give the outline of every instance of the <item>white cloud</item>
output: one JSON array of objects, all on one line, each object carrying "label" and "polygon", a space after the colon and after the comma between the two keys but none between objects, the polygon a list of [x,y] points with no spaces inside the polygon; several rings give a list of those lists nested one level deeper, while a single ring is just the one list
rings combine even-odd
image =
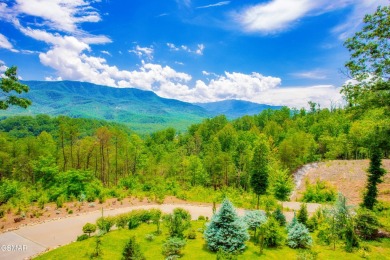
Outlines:
[{"label": "white cloud", "polygon": [[1,60],[0,61],[0,77],[4,77],[5,76],[4,73],[8,68],[5,63]]},{"label": "white cloud", "polygon": [[317,1],[307,0],[297,0],[293,1],[289,0],[275,0],[249,7],[236,15],[236,18],[246,32],[256,32],[267,33],[281,31],[290,27],[295,22],[317,6]]},{"label": "white cloud", "polygon": [[314,69],[316,70],[305,71],[292,73],[289,75],[291,75],[297,78],[306,79],[313,79],[318,80],[327,79],[327,75],[326,71],[319,69]]},{"label": "white cloud", "polygon": [[13,45],[12,45],[4,35],[0,33],[0,48],[8,49],[9,50],[13,52],[18,52],[18,50],[14,49]]},{"label": "white cloud", "polygon": [[104,54],[106,55],[111,56],[112,56],[110,52],[108,51],[103,50],[103,51],[100,52]]},{"label": "white cloud", "polygon": [[149,61],[152,60],[153,60],[153,56],[154,50],[152,46],[150,47],[140,47],[138,44],[133,50],[129,50],[130,53],[133,53],[137,55],[140,59],[144,57],[146,57]]},{"label": "white cloud", "polygon": [[339,25],[333,29],[333,32],[337,34],[340,40],[344,40],[349,37],[350,37],[358,30],[362,23],[363,19],[366,14],[374,12],[378,6],[385,6],[389,5],[389,0],[351,0],[353,3],[353,10],[345,22]]},{"label": "white cloud", "polygon": [[55,77],[57,78],[50,76],[46,77],[45,76],[45,81],[61,81],[64,80],[60,77]]},{"label": "white cloud", "polygon": [[101,18],[99,14],[90,4],[96,1],[88,0],[16,0],[16,6],[14,7],[18,13],[34,16],[43,19],[43,24],[57,30],[68,32],[77,32],[77,24],[85,22],[97,22],[101,20]]},{"label": "white cloud", "polygon": [[197,45],[197,49],[195,50],[190,49],[187,45],[176,46],[175,44],[171,43],[167,43],[167,45],[171,51],[184,51],[190,53],[196,54],[199,55],[203,55],[203,52],[205,48],[205,45],[203,44],[199,44]]},{"label": "white cloud", "polygon": [[341,0],[337,1],[319,0],[293,0],[272,0],[267,2],[247,7],[238,12],[231,14],[240,27],[244,32],[268,34],[281,32],[289,29],[302,19],[309,16],[316,16],[339,9],[351,6],[354,10],[350,15],[345,23],[337,27],[335,31],[341,32],[350,31],[355,31],[361,22],[364,14],[374,9],[379,5],[387,5],[389,0]]},{"label": "white cloud", "polygon": [[220,1],[222,2],[218,2],[214,4],[212,4],[201,6],[195,8],[197,9],[203,9],[207,8],[216,7],[222,6],[230,4],[231,1]]}]

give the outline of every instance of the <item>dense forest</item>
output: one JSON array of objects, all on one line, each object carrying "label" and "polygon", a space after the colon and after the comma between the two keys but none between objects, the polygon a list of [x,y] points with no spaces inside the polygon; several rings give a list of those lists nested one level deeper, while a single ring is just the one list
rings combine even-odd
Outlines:
[{"label": "dense forest", "polygon": [[169,194],[172,187],[185,188],[196,186],[211,187],[215,190],[230,187],[240,190],[251,191],[250,179],[256,165],[256,150],[269,151],[260,155],[265,157],[270,178],[269,193],[273,193],[275,185],[291,186],[290,174],[304,164],[315,161],[331,159],[360,159],[369,158],[373,140],[380,144],[385,156],[389,155],[389,146],[390,120],[384,108],[373,108],[362,114],[340,108],[326,109],[319,109],[317,105],[312,103],[311,110],[292,110],[286,107],[279,110],[267,110],[255,116],[246,116],[229,122],[224,115],[208,119],[199,124],[192,125],[187,132],[179,134],[172,128],[157,132],[145,137],[141,137],[123,125],[94,120],[63,117],[52,118],[45,115],[33,117],[26,116],[5,118],[0,121],[0,171],[2,191],[0,203],[4,203],[22,190],[16,187],[29,187],[43,193],[48,200],[55,201],[61,196],[66,200],[86,196],[90,201],[100,196],[109,196],[109,189],[118,186],[131,189],[140,184],[143,190],[160,189]]}]

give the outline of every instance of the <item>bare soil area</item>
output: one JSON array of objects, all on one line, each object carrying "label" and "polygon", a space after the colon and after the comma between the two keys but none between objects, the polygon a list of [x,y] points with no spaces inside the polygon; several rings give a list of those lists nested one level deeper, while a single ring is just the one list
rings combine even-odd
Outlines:
[{"label": "bare soil area", "polygon": [[[365,189],[367,178],[367,170],[369,166],[369,160],[337,160],[318,163],[318,167],[312,168],[305,174],[305,178],[297,188],[297,191],[291,199],[293,201],[299,200],[306,188],[305,183],[306,177],[310,183],[315,183],[317,179],[324,181],[326,181],[336,188],[337,191],[340,192],[347,197],[349,204],[358,205],[362,200],[363,193]],[[390,160],[388,159],[382,161],[382,166],[387,172],[383,179],[385,181],[379,185],[379,200],[383,201],[390,202]]]}]

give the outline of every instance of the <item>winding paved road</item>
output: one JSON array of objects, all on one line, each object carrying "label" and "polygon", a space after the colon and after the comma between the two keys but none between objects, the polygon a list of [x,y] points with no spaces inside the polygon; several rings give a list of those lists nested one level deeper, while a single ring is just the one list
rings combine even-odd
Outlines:
[{"label": "winding paved road", "polygon": [[[76,239],[82,232],[83,225],[88,222],[93,223],[101,216],[101,211],[95,211],[83,215],[75,216],[34,225],[21,227],[20,229],[0,234],[0,260],[16,260],[29,258],[40,253],[53,248],[70,243]],[[180,207],[189,211],[193,219],[197,219],[200,215],[212,217],[212,207],[208,206],[192,204],[164,204],[160,205],[146,205],[127,207],[103,211],[105,216],[111,215],[115,215],[137,209],[146,209],[157,208],[166,213],[172,212],[174,208]],[[301,204],[297,202],[284,202],[282,207],[294,210],[298,210]],[[314,212],[320,205],[318,204],[308,203],[308,209],[309,213]],[[293,212],[285,212],[287,220],[291,220],[293,216]],[[243,215],[245,210],[243,209],[238,209],[238,214]]]}]

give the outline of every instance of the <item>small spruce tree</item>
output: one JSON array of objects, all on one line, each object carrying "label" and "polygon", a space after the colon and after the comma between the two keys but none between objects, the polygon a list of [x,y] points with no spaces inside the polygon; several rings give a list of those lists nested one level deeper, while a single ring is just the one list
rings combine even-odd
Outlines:
[{"label": "small spruce tree", "polygon": [[242,251],[245,247],[245,242],[249,239],[249,235],[247,231],[247,225],[239,218],[233,205],[227,198],[222,203],[221,207],[217,213],[213,216],[204,233],[204,235],[207,245],[210,250],[215,252],[220,249],[227,252],[231,252]]},{"label": "small spruce tree", "polygon": [[130,239],[126,244],[124,249],[122,253],[122,260],[144,260],[146,259],[140,249],[140,247],[136,240],[134,236],[130,238]]},{"label": "small spruce tree", "polygon": [[279,206],[272,214],[273,217],[279,222],[280,226],[285,226],[286,224],[286,218],[284,214],[283,214],[281,209],[280,208]]},{"label": "small spruce tree", "polygon": [[250,211],[246,211],[244,216],[244,220],[248,227],[254,231],[254,235],[252,236],[256,237],[256,231],[259,226],[263,224],[267,221],[267,218],[263,212],[259,210],[254,210]]},{"label": "small spruce tree", "polygon": [[308,216],[307,205],[306,203],[302,203],[298,212],[297,217],[298,222],[299,222],[305,225],[306,226],[308,220]]},{"label": "small spruce tree", "polygon": [[309,248],[312,244],[312,239],[310,235],[309,231],[304,224],[298,222],[294,222],[296,223],[292,226],[290,228],[288,231],[287,245],[292,248]]}]

